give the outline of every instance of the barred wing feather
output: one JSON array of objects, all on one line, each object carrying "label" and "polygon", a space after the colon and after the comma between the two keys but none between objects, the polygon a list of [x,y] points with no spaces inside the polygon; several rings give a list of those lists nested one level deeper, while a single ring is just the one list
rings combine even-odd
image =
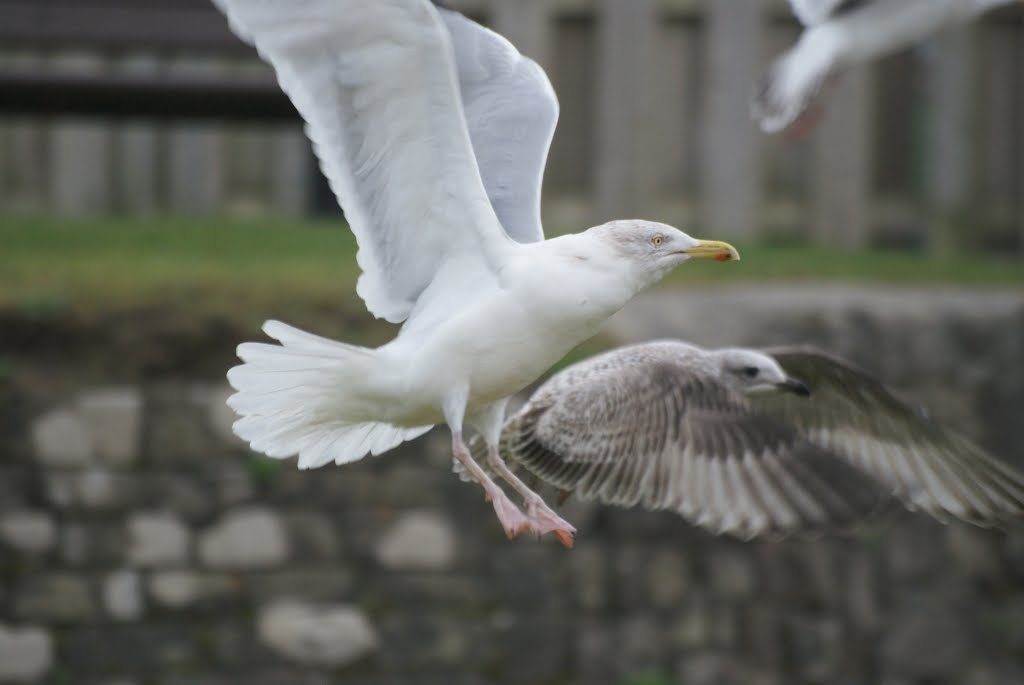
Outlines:
[{"label": "barred wing feather", "polygon": [[952,516],[981,525],[994,525],[1024,515],[1024,476],[962,436],[931,420],[895,395],[874,377],[846,362],[811,348],[779,348],[765,350],[790,374],[803,380],[812,390],[812,402],[781,396],[766,396],[753,399],[758,408],[794,425],[814,442],[838,454],[881,482],[910,508],[921,509],[943,520]]}]

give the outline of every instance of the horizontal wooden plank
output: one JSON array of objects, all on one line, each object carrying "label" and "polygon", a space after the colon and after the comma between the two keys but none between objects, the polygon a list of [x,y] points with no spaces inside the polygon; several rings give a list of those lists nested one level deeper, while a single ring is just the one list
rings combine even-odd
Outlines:
[{"label": "horizontal wooden plank", "polygon": [[299,117],[290,102],[273,81],[267,79],[209,78],[171,75],[158,79],[134,74],[91,76],[86,75],[43,73],[36,74],[21,72],[0,73],[0,113],[10,115],[100,116],[108,118],[134,118],[138,117],[247,120],[254,121],[295,120]]},{"label": "horizontal wooden plank", "polygon": [[72,2],[68,0],[0,0],[0,43],[6,48],[28,47],[37,48],[89,48],[112,49],[132,48],[247,51],[252,50],[230,33],[224,18],[210,2],[151,0],[125,2],[112,0]]}]

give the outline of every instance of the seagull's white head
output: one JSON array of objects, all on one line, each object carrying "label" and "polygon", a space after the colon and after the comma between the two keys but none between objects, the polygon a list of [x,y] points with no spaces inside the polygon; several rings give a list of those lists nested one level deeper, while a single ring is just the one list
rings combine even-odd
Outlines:
[{"label": "seagull's white head", "polygon": [[804,383],[788,375],[771,356],[755,350],[740,348],[725,348],[709,352],[718,369],[722,382],[735,391],[745,394],[777,390],[789,392],[802,396],[810,396],[810,390]]},{"label": "seagull's white head", "polygon": [[667,224],[641,220],[616,220],[589,229],[586,233],[597,237],[601,243],[607,245],[617,259],[625,260],[637,267],[637,271],[650,277],[648,283],[654,283],[679,264],[692,259],[713,259],[719,261],[734,261],[740,258],[736,249],[729,244],[719,241],[696,239]]}]

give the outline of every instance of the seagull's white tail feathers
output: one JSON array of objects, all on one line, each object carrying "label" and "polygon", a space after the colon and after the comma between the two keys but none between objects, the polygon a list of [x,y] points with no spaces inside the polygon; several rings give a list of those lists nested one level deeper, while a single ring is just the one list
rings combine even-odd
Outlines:
[{"label": "seagull's white tail feathers", "polygon": [[835,66],[836,45],[831,42],[831,34],[822,29],[808,29],[794,48],[777,58],[757,82],[751,102],[751,114],[765,133],[777,133],[787,128],[811,107]]},{"label": "seagull's white tail feathers", "polygon": [[267,321],[262,330],[282,344],[244,343],[238,347],[238,355],[244,363],[228,371],[228,380],[236,392],[226,402],[240,417],[233,425],[234,432],[249,443],[252,449],[276,458],[299,457],[299,468],[317,468],[333,461],[340,464],[358,460],[368,453],[379,454],[426,432],[431,426],[406,428],[356,417],[353,410],[360,405],[360,389],[375,369],[375,350],[342,343],[308,333],[277,321]]}]

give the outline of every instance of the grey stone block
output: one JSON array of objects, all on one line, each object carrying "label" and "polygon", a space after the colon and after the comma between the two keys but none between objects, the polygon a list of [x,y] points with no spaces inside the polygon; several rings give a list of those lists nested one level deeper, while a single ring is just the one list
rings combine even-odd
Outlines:
[{"label": "grey stone block", "polygon": [[187,560],[189,551],[190,532],[177,517],[170,514],[157,512],[144,512],[133,514],[127,522],[128,545],[127,554],[128,560],[134,565],[147,567],[177,565],[182,564]]},{"label": "grey stone block", "polygon": [[81,506],[92,509],[102,509],[114,506],[123,495],[119,488],[119,481],[109,470],[99,467],[89,467],[79,474],[76,480],[76,501]]},{"label": "grey stone block", "polygon": [[263,568],[275,566],[285,561],[289,555],[289,540],[280,516],[270,509],[262,508],[250,508],[229,512],[219,522],[203,533],[199,541],[199,557],[204,565],[216,568]]},{"label": "grey stone block", "polygon": [[149,596],[160,606],[174,610],[194,607],[200,605],[208,607],[222,605],[223,601],[240,597],[245,589],[245,585],[235,574],[219,574],[199,573],[189,570],[166,570],[151,572],[147,585]]},{"label": "grey stone block", "polygon": [[108,615],[119,620],[136,620],[142,615],[144,608],[139,574],[132,570],[125,569],[111,573],[105,578],[103,586],[103,601]]},{"label": "grey stone block", "polygon": [[94,455],[95,449],[92,436],[87,423],[79,413],[66,408],[58,408],[50,411],[36,419],[32,426],[31,433],[32,441],[36,457],[46,466],[59,467],[80,467],[90,462]]},{"label": "grey stone block", "polygon": [[349,665],[377,649],[378,641],[375,631],[364,613],[356,608],[344,605],[313,605],[291,600],[281,600],[262,608],[257,621],[257,628],[260,639],[272,649],[285,657],[304,664],[337,667]]},{"label": "grey stone block", "polygon": [[92,619],[96,613],[94,600],[88,582],[85,578],[69,573],[50,573],[31,577],[22,587],[16,587],[13,602],[16,617],[32,620],[41,620],[57,622],[76,622]]},{"label": "grey stone block", "polygon": [[455,560],[456,536],[449,522],[435,512],[429,511],[416,511],[404,514],[396,523],[383,534],[377,546],[376,553],[378,561],[386,567],[394,569],[443,571],[451,568]]},{"label": "grey stone block", "polygon": [[116,466],[126,466],[138,458],[142,407],[142,397],[138,388],[127,386],[119,387],[100,388],[80,394],[78,401],[78,413],[89,427],[96,456],[108,464]]},{"label": "grey stone block", "polygon": [[191,571],[177,570],[158,571],[151,574],[148,581],[148,591],[158,604],[168,608],[175,609],[186,607],[193,603],[199,594],[200,581],[198,575]]},{"label": "grey stone block", "polygon": [[49,632],[41,627],[29,626],[18,628],[0,624],[0,682],[19,683],[30,683],[38,681],[52,668],[54,655],[53,641]]},{"label": "grey stone block", "polygon": [[50,550],[55,544],[57,530],[52,517],[46,511],[28,510],[17,510],[3,514],[0,518],[0,539],[9,546],[19,551],[29,553],[40,553]]}]

